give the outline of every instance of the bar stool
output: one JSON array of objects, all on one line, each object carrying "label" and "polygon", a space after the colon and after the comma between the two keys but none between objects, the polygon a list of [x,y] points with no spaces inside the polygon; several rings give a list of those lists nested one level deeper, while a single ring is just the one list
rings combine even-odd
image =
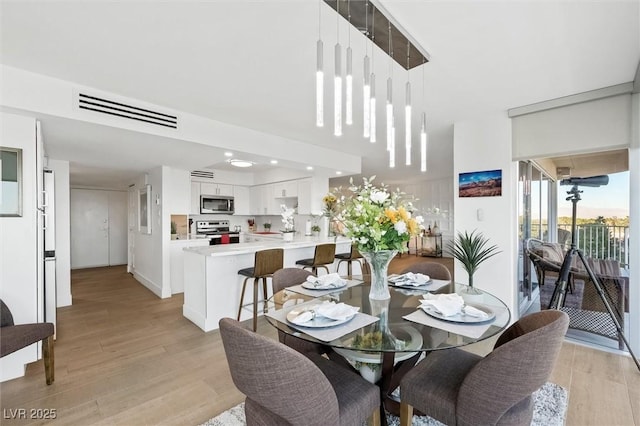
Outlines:
[{"label": "bar stool", "polygon": [[314,258],[304,259],[296,261],[296,265],[303,265],[303,269],[311,268],[312,272],[317,275],[317,268],[323,268],[327,271],[327,275],[330,271],[326,265],[334,264],[336,244],[334,243],[328,243],[326,244],[320,244],[315,247]]},{"label": "bar stool", "polygon": [[249,306],[243,304],[247,281],[252,278],[254,279],[253,294],[253,331],[256,331],[257,327],[258,282],[262,279],[263,287],[263,312],[267,313],[267,278],[272,276],[275,271],[283,268],[283,249],[269,249],[267,250],[260,250],[255,253],[254,267],[246,268],[239,270],[238,274],[246,277],[243,282],[237,319],[239,322],[243,306]]},{"label": "bar stool", "polygon": [[346,262],[347,264],[347,273],[349,277],[352,275],[352,263],[355,262],[359,264],[362,272],[364,272],[363,262],[360,260],[364,258],[352,243],[351,248],[349,253],[340,253],[335,255],[335,259],[338,259],[339,261],[336,268],[336,272],[339,272],[339,270],[341,263]]}]

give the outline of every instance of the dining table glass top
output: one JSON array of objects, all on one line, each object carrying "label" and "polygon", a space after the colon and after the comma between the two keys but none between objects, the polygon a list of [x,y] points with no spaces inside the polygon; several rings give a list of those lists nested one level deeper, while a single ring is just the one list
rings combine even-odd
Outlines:
[{"label": "dining table glass top", "polygon": [[[487,313],[487,319],[459,316],[444,317],[433,312],[427,312],[419,307],[424,294],[429,293],[428,289],[389,287],[391,298],[383,301],[369,299],[368,276],[350,277],[349,286],[343,288],[320,292],[322,295],[315,296],[313,291],[306,291],[297,286],[282,290],[273,295],[270,300],[277,310],[266,315],[270,324],[285,333],[305,340],[330,346],[345,355],[367,362],[369,357],[379,357],[382,352],[396,352],[396,359],[416,353],[464,346],[487,339],[498,334],[510,324],[510,312],[504,302],[488,292],[480,290],[478,294],[468,295],[469,286],[441,281],[441,287],[433,293],[456,293],[462,296],[466,306],[472,306]],[[335,321],[333,326],[322,329],[322,325],[306,327],[302,324],[295,324],[289,320],[300,312],[317,310],[319,305],[326,301],[340,302],[359,308],[359,314],[346,321]]]}]

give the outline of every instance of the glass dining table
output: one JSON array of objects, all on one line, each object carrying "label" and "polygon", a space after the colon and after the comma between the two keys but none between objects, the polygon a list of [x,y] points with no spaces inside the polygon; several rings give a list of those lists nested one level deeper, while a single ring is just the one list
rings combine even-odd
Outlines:
[{"label": "glass dining table", "polygon": [[[399,410],[399,403],[393,392],[399,385],[401,379],[419,360],[421,356],[433,351],[461,347],[488,339],[500,333],[509,325],[511,317],[508,307],[496,296],[481,290],[476,294],[468,294],[469,286],[446,281],[434,280],[424,287],[389,287],[391,298],[384,301],[369,299],[369,276],[348,277],[347,285],[341,288],[322,290],[309,289],[300,285],[289,287],[274,294],[269,301],[276,309],[266,314],[267,321],[278,330],[301,339],[330,347],[330,358],[358,370],[367,380],[377,383],[381,390],[381,404],[382,419],[385,419],[384,410],[397,414]],[[420,309],[420,301],[426,293],[438,293],[445,294],[454,292],[462,296],[466,306],[472,306],[486,313],[485,318],[460,315],[445,318],[434,311]],[[305,311],[314,312],[322,302],[346,303],[360,311],[351,318],[323,323],[296,324],[293,316]]]}]

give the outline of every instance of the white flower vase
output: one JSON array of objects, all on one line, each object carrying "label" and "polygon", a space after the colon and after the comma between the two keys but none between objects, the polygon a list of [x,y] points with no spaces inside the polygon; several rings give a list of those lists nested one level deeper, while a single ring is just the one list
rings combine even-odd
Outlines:
[{"label": "white flower vase", "polygon": [[283,241],[288,242],[292,242],[294,237],[295,232],[283,232]]},{"label": "white flower vase", "polygon": [[387,273],[389,263],[398,252],[395,250],[383,250],[372,252],[368,252],[359,250],[362,255],[365,259],[371,270],[371,283],[369,297],[370,299],[379,300],[389,299],[391,296],[388,288]]}]

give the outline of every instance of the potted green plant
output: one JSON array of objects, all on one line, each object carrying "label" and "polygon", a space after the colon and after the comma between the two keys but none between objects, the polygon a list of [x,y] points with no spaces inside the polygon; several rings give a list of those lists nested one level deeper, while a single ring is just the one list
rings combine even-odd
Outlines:
[{"label": "potted green plant", "polygon": [[177,226],[175,222],[173,221],[172,220],[170,224],[171,234],[171,239],[173,240],[177,239]]},{"label": "potted green plant", "polygon": [[494,245],[489,246],[489,239],[480,232],[475,230],[470,233],[466,231],[458,233],[451,245],[451,250],[454,258],[461,262],[465,270],[468,274],[469,293],[475,293],[476,291],[473,287],[473,276],[482,262],[501,252],[499,251],[498,246]]},{"label": "potted green plant", "polygon": [[263,225],[265,231],[268,232],[270,231],[271,227],[271,223],[269,222],[265,222]]},{"label": "potted green plant", "polygon": [[313,236],[318,237],[321,230],[320,226],[318,225],[312,225],[311,229]]}]

